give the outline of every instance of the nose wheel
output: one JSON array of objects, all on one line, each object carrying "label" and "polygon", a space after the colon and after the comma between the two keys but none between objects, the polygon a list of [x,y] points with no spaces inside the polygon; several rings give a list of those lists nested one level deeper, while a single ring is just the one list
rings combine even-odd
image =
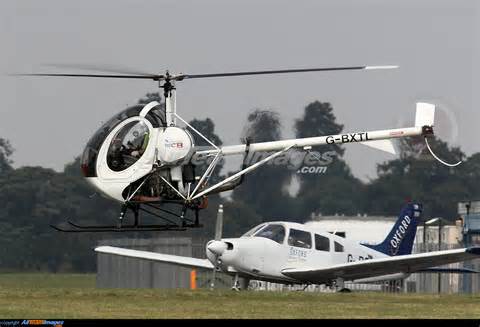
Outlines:
[{"label": "nose wheel", "polygon": [[250,282],[250,279],[245,278],[241,277],[237,274],[236,273],[233,281],[232,290],[236,291],[247,290]]},{"label": "nose wheel", "polygon": [[233,282],[232,290],[236,291],[240,291],[241,290],[240,287],[240,283],[238,274],[235,274],[235,276]]}]

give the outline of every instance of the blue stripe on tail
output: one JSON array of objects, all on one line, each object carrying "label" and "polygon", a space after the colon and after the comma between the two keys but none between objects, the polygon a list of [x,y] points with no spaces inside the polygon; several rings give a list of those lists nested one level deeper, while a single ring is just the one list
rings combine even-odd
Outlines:
[{"label": "blue stripe on tail", "polygon": [[403,207],[399,216],[395,224],[390,232],[382,243],[375,245],[371,245],[363,244],[363,245],[375,250],[391,256],[411,254],[416,233],[418,220],[420,219],[422,212],[422,205],[410,203]]}]

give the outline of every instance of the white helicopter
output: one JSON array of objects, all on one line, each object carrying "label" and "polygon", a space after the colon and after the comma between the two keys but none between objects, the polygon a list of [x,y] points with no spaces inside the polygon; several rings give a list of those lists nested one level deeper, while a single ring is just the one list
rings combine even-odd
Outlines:
[{"label": "white helicopter", "polygon": [[322,284],[334,287],[339,291],[350,291],[344,287],[344,282],[365,283],[403,279],[416,272],[474,273],[478,271],[459,268],[455,269],[435,267],[442,265],[473,259],[480,258],[480,246],[415,254],[411,253],[417,227],[422,211],[422,205],[410,202],[403,207],[397,221],[383,242],[377,245],[355,242],[331,233],[319,231],[302,224],[282,221],[266,222],[257,226],[238,238],[221,238],[223,207],[219,208],[216,227],[215,239],[208,242],[206,246],[206,259],[179,256],[107,246],[100,246],[94,249],[99,253],[172,264],[191,268],[210,269],[234,276],[233,290],[246,289],[250,280],[259,280],[276,283],[309,285],[314,284]]},{"label": "white helicopter", "polygon": [[[93,232],[112,231],[166,230],[182,230],[192,227],[200,227],[198,211],[206,207],[208,195],[233,189],[242,183],[244,175],[293,148],[309,151],[312,146],[341,143],[359,143],[392,153],[396,153],[390,139],[421,135],[425,136],[433,134],[433,127],[435,106],[427,103],[417,103],[415,125],[411,127],[373,131],[357,132],[250,144],[248,139],[245,144],[219,147],[205,137],[176,112],[176,82],[190,79],[323,71],[360,70],[391,69],[399,66],[353,66],[349,67],[316,68],[201,74],[151,74],[130,72],[119,74],[58,74],[54,73],[26,74],[15,74],[22,76],[39,76],[149,79],[157,81],[164,92],[165,108],[158,102],[154,101],[147,104],[130,107],[111,118],[92,136],[86,146],[81,159],[81,169],[88,182],[102,194],[121,203],[122,207],[117,226],[81,226],[69,221],[71,229],[63,229],[57,226],[51,226],[58,230],[70,232],[87,231]],[[244,154],[246,159],[249,152],[275,152],[262,160],[247,167],[245,163],[240,171],[213,185],[208,184],[210,177],[220,159],[227,155]],[[146,212],[164,220],[163,224],[147,225],[139,223],[139,211]],[[203,174],[196,176],[194,159],[204,158],[210,161]],[[194,146],[193,132],[210,144],[207,149]],[[134,224],[124,224],[123,219],[128,209],[134,213]],[[176,212],[164,207],[169,203],[177,204],[182,208]],[[186,217],[187,209],[194,211],[194,217]],[[84,65],[75,68],[89,68]]]}]

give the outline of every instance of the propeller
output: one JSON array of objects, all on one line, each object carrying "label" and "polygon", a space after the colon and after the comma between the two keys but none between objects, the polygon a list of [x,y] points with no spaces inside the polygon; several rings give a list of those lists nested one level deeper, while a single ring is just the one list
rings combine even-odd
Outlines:
[{"label": "propeller", "polygon": [[210,244],[208,248],[215,256],[215,261],[210,288],[214,290],[215,284],[216,273],[217,267],[218,257],[220,256],[224,249],[221,248],[221,241],[223,225],[223,206],[224,205],[220,204],[218,209],[215,230],[215,241]]},{"label": "propeller", "polygon": [[157,74],[140,72],[127,69],[117,68],[115,67],[83,65],[49,64],[49,66],[64,67],[102,71],[114,73],[117,74],[83,74],[61,73],[32,73],[28,74],[24,73],[20,74],[10,74],[13,76],[42,76],[65,77],[81,77],[104,78],[146,79],[150,79],[156,81],[181,81],[185,79],[211,78],[216,77],[227,77],[236,76],[257,75],[292,73],[327,71],[358,70],[392,69],[398,68],[398,66],[389,65],[381,66],[356,66],[334,67],[310,68],[287,69],[279,70],[244,71],[238,72],[215,73],[201,74],[180,74],[172,75],[167,70],[165,74]]}]

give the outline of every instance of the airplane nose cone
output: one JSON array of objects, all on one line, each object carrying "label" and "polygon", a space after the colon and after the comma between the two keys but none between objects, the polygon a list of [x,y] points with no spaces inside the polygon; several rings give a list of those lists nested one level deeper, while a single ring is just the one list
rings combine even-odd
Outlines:
[{"label": "airplane nose cone", "polygon": [[222,255],[225,250],[227,249],[227,245],[225,242],[219,241],[212,241],[207,245],[207,249],[214,254],[218,256]]}]

